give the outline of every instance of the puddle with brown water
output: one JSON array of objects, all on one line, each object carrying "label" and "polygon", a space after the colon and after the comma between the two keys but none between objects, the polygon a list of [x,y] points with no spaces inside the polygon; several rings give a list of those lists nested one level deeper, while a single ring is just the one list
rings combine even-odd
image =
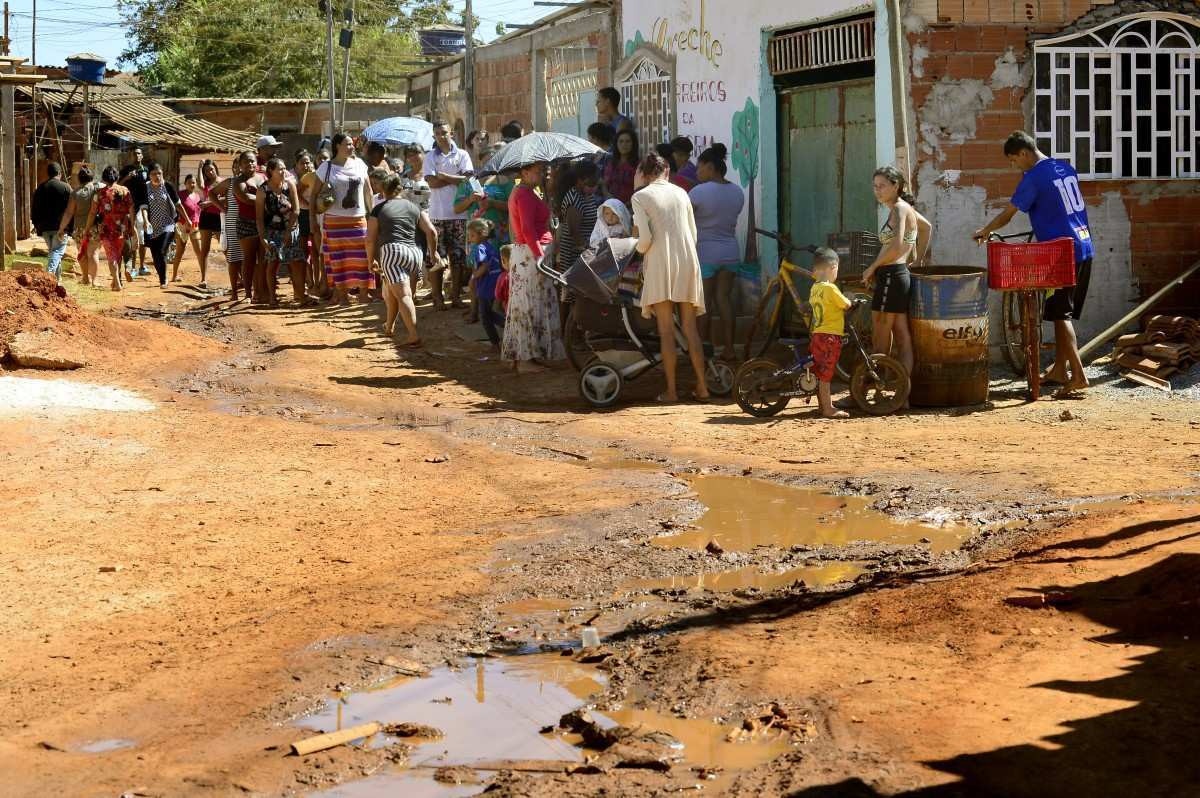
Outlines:
[{"label": "puddle with brown water", "polygon": [[[362,798],[387,795],[452,797],[479,793],[480,785],[450,787],[433,782],[433,769],[445,765],[469,765],[487,760],[533,759],[582,762],[586,753],[576,734],[539,734],[541,727],[556,725],[562,715],[579,707],[604,688],[605,675],[596,668],[556,654],[540,654],[516,657],[476,660],[460,669],[440,668],[424,679],[398,679],[379,687],[338,696],[321,713],[301,719],[301,725],[324,732],[375,721],[384,723],[411,722],[433,726],[445,734],[439,740],[413,740],[417,745],[409,758],[409,768],[338,786],[322,795]],[[644,710],[622,709],[593,713],[601,723],[636,726],[669,733],[683,745],[681,752],[687,765],[735,769],[756,766],[786,751],[789,744],[779,737],[732,742],[725,739],[732,728],[701,719],[679,719]],[[390,741],[379,734],[366,744],[380,746]],[[491,773],[481,773],[483,782]]]},{"label": "puddle with brown water", "polygon": [[661,578],[633,580],[622,585],[619,592],[660,590],[706,590],[716,592],[727,592],[740,589],[755,588],[765,591],[771,591],[790,586],[798,581],[803,581],[808,587],[823,587],[845,581],[852,581],[865,570],[862,564],[851,562],[834,562],[815,566],[807,566],[779,572],[764,572],[752,567],[729,571],[718,571]]},{"label": "puddle with brown water", "polygon": [[854,496],[836,496],[811,488],[793,487],[745,477],[708,475],[694,477],[690,481],[696,500],[708,508],[697,522],[697,528],[680,534],[656,538],[653,543],[658,546],[703,549],[712,539],[730,551],[748,551],[759,545],[770,545],[785,548],[795,545],[843,545],[857,540],[904,545],[921,543],[924,538],[935,553],[955,549],[967,538],[968,530],[959,526],[934,527],[914,522],[899,521],[872,508],[870,499]]}]

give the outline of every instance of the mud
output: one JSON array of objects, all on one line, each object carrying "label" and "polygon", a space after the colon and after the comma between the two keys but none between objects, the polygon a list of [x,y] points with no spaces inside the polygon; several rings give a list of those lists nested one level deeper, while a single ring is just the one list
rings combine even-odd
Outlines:
[{"label": "mud", "polygon": [[[431,349],[402,354],[379,335],[375,309],[230,313],[211,299],[172,297],[169,312],[129,310],[208,337],[214,344],[145,320],[124,322],[170,343],[187,364],[166,366],[156,346],[107,371],[85,370],[80,379],[130,390],[170,409],[115,419],[6,421],[2,476],[20,498],[4,507],[16,529],[6,544],[9,658],[0,667],[9,699],[0,754],[19,794],[299,794],[337,786],[335,794],[473,795],[484,786],[434,782],[435,766],[477,754],[479,737],[441,712],[505,708],[505,730],[541,751],[550,741],[583,758],[591,753],[509,711],[551,700],[670,730],[691,752],[667,773],[622,769],[598,774],[480,773],[495,795],[645,795],[703,788],[710,794],[774,796],[855,779],[889,794],[947,782],[923,762],[1038,741],[1059,724],[1102,710],[1036,686],[1058,679],[1120,674],[1131,654],[1090,641],[1127,617],[1104,610],[1126,586],[1089,593],[1079,585],[1152,565],[1155,549],[1189,555],[1195,510],[1176,501],[1195,492],[1199,430],[1176,405],[1163,405],[1157,420],[1134,417],[1109,400],[1090,401],[1070,426],[1057,421],[1060,407],[1001,398],[983,409],[808,425],[802,410],[762,423],[721,404],[664,409],[638,400],[658,388],[650,378],[631,389],[631,405],[610,414],[586,413],[571,393],[569,373],[516,379],[457,336],[453,314],[423,313]],[[282,755],[314,711],[322,726],[385,711],[398,695],[399,720],[447,726],[438,742],[377,740],[298,759]],[[735,499],[738,489],[805,499],[807,512],[765,516],[757,531],[711,554],[700,545],[668,545],[671,535],[714,535],[703,492],[709,478]],[[1022,610],[1001,598],[1031,585],[1080,590],[1086,598],[1072,609]],[[119,734],[137,745],[71,758],[64,740],[105,741]],[[35,450],[51,472],[86,475],[43,493],[44,476],[24,466]],[[792,722],[783,751],[764,723],[777,704]],[[128,475],[129,487],[98,497],[91,473]],[[388,656],[432,669],[430,679],[398,678]],[[578,650],[585,625],[601,631],[600,649]],[[1137,734],[1104,737],[1109,753]],[[1173,611],[1194,597],[1181,593],[1162,606]],[[510,675],[520,700],[502,701]],[[1126,795],[1147,792],[1129,775]]]}]

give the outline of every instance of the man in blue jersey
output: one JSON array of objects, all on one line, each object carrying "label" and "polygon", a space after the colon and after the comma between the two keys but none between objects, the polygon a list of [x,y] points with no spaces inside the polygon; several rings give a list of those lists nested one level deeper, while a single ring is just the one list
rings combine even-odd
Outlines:
[{"label": "man in blue jersey", "polygon": [[1076,172],[1069,163],[1048,157],[1038,150],[1035,140],[1026,132],[1016,131],[1004,143],[1004,153],[1011,165],[1023,172],[1023,176],[1008,206],[988,224],[976,232],[972,238],[982,244],[991,233],[1006,226],[1018,211],[1028,213],[1035,239],[1043,241],[1066,236],[1075,239],[1076,286],[1056,290],[1045,302],[1043,319],[1055,323],[1055,363],[1042,377],[1042,381],[1060,384],[1062,388],[1055,394],[1055,398],[1066,398],[1089,386],[1080,357],[1072,320],[1079,320],[1087,293],[1094,250],[1085,206]]}]

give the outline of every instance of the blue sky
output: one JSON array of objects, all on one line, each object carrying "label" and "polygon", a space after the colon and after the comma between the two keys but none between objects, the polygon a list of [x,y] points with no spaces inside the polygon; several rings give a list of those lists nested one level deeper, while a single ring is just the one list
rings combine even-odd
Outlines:
[{"label": "blue sky", "polygon": [[[93,52],[109,59],[110,65],[115,65],[116,58],[125,47],[124,34],[113,0],[38,0],[37,63],[44,65],[63,65],[67,56],[84,51]],[[534,7],[531,0],[474,0],[475,14],[481,18],[479,36],[486,41],[493,39],[497,22],[526,23],[559,10],[547,7]],[[10,23],[11,53],[28,59],[31,55],[31,0],[9,0],[11,17]],[[462,11],[462,0],[454,0],[455,9]]]}]

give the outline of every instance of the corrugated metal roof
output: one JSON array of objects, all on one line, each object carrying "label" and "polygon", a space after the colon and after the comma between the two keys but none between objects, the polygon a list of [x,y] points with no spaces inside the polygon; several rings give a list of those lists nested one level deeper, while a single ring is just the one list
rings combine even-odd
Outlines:
[{"label": "corrugated metal roof", "polygon": [[[254,147],[258,133],[232,130],[203,119],[197,119],[177,113],[159,98],[148,96],[124,81],[106,79],[103,85],[91,88],[90,107],[116,126],[119,130],[105,131],[127,140],[149,144],[156,143],[219,151],[234,151]],[[68,80],[53,80],[38,83],[39,101],[56,108],[82,104],[82,91],[79,85]],[[27,96],[32,94],[31,87],[18,87],[18,91]]]},{"label": "corrugated metal roof", "polygon": [[[329,103],[327,98],[241,98],[219,97],[162,97],[163,101],[168,104],[185,102],[229,106],[254,105],[300,105],[307,103],[315,106]],[[359,104],[405,104],[406,98],[401,95],[372,98],[350,98],[348,102],[352,105]],[[340,98],[336,101],[341,104]]]}]

